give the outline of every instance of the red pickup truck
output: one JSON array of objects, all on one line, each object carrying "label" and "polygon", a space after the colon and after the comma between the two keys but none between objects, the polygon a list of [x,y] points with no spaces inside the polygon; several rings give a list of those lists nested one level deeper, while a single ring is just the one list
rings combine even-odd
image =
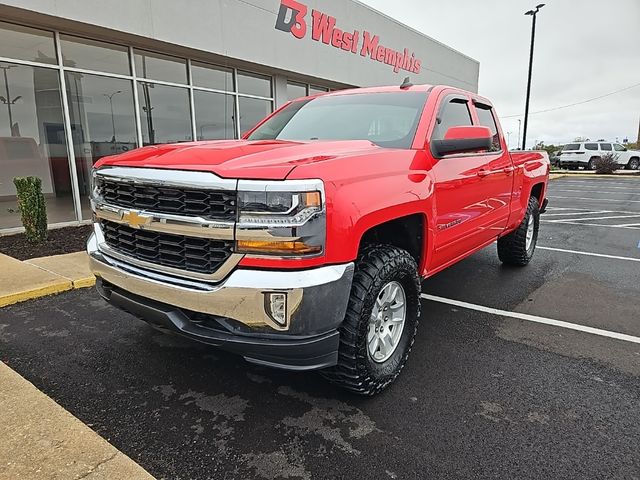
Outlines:
[{"label": "red pickup truck", "polygon": [[300,99],[286,104],[237,141],[214,141],[146,147],[99,161],[92,174],[92,205],[96,221],[87,247],[98,290],[104,299],[159,328],[240,354],[253,363],[293,370],[319,370],[332,381],[359,394],[373,395],[395,380],[406,362],[416,334],[420,312],[421,281],[496,241],[501,262],[525,266],[534,254],[550,166],[547,154],[538,152],[509,153],[491,102],[475,94],[443,85],[370,88],[341,91]]}]

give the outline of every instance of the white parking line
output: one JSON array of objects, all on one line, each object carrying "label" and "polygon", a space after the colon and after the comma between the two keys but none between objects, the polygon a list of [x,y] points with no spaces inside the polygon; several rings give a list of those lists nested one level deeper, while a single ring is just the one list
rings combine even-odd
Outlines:
[{"label": "white parking line", "polygon": [[[609,216],[601,217],[579,218],[571,218],[563,219],[549,220],[548,222],[558,223],[562,223],[566,221],[582,221],[597,220],[612,219],[631,218],[640,217],[640,213],[636,214],[630,215],[623,215]],[[580,214],[571,214],[573,215],[578,215]],[[593,212],[596,213],[602,213],[600,212]]]},{"label": "white parking line", "polygon": [[548,209],[546,210],[567,210],[586,211],[590,212],[594,210],[591,208],[565,207],[560,207],[550,206],[546,208]]},{"label": "white parking line", "polygon": [[[630,186],[634,186],[634,184],[640,186],[640,182],[635,179],[631,179],[628,181],[622,182],[618,182],[602,181],[594,179],[593,180],[589,179],[590,180],[579,181],[573,180],[569,180],[556,184],[559,185],[563,185],[567,184],[584,186],[585,185],[606,185],[607,187],[615,185],[624,188],[629,188]],[[640,180],[640,176],[638,179]]]},{"label": "white parking line", "polygon": [[561,192],[578,193],[601,194],[636,195],[640,194],[640,189],[638,189],[637,193],[625,192],[602,191],[598,190],[574,189],[559,189],[555,188],[550,190],[550,192]]},{"label": "white parking line", "polygon": [[[640,185],[633,187],[624,186],[624,187],[620,186],[616,186],[612,184],[605,184],[603,185],[607,188],[614,189],[633,190],[637,190],[636,191],[640,190]],[[570,187],[576,188],[578,186],[583,186],[583,187],[587,184],[582,184],[578,182],[579,183],[573,183],[568,185]],[[568,182],[567,183],[563,183],[562,186],[566,186]],[[590,184],[589,186],[593,185],[597,185],[595,183],[594,184]]]},{"label": "white parking line", "polygon": [[592,198],[584,197],[562,196],[557,196],[553,195],[548,198],[553,199],[567,199],[580,200],[598,202],[604,201],[613,202],[636,203],[640,203],[640,200],[613,199]]},{"label": "white parking line", "polygon": [[608,225],[602,224],[582,223],[578,222],[570,221],[557,222],[552,220],[540,220],[541,223],[559,225],[567,225],[565,224],[575,225],[595,227],[618,228],[629,229],[640,230],[640,228],[634,226],[624,225]]},{"label": "white parking line", "polygon": [[545,213],[544,215],[545,217],[554,216],[560,216],[581,215],[588,215],[606,213],[620,213],[618,212],[609,211],[605,210],[601,210],[603,211],[593,211],[575,212],[553,213]]},{"label": "white parking line", "polygon": [[618,256],[588,252],[573,250],[557,248],[548,247],[540,246],[536,246],[537,249],[567,253],[598,257],[620,260],[629,261],[640,262],[639,258],[626,257],[622,256]]},{"label": "white parking line", "polygon": [[484,306],[441,297],[427,294],[421,294],[422,298],[427,300],[491,314],[506,317],[563,328],[583,332],[633,343],[640,344],[640,337],[624,334],[586,326],[533,315],[502,310]]}]

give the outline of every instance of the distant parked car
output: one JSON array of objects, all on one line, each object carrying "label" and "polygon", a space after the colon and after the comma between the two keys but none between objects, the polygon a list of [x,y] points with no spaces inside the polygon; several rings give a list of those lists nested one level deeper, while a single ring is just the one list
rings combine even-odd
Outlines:
[{"label": "distant parked car", "polygon": [[630,170],[637,170],[640,166],[640,151],[630,150],[620,144],[608,142],[576,142],[565,145],[562,150],[560,156],[560,166],[572,169],[576,169],[580,167],[591,170],[595,170],[595,164],[596,160],[606,154],[613,154],[617,162],[620,166]]}]

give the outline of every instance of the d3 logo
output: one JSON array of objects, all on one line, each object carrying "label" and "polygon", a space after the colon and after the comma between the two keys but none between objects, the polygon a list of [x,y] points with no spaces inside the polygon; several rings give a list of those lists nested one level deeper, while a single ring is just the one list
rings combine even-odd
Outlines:
[{"label": "d3 logo", "polygon": [[[308,10],[307,6],[293,0],[281,0],[281,4],[275,28],[282,31],[289,32],[299,39],[305,38],[307,26],[305,18]],[[291,14],[287,21],[287,17],[290,12]]]}]

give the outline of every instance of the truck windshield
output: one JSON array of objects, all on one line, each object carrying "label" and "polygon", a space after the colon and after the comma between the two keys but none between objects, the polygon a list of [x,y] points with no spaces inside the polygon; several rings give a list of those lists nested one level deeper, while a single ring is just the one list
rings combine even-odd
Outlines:
[{"label": "truck windshield", "polygon": [[325,140],[367,140],[381,147],[390,148],[409,149],[413,141],[416,131],[427,97],[427,92],[391,92],[389,93],[365,93],[318,97],[311,99],[294,102],[268,120],[249,135],[248,140],[279,140],[302,141]]}]

